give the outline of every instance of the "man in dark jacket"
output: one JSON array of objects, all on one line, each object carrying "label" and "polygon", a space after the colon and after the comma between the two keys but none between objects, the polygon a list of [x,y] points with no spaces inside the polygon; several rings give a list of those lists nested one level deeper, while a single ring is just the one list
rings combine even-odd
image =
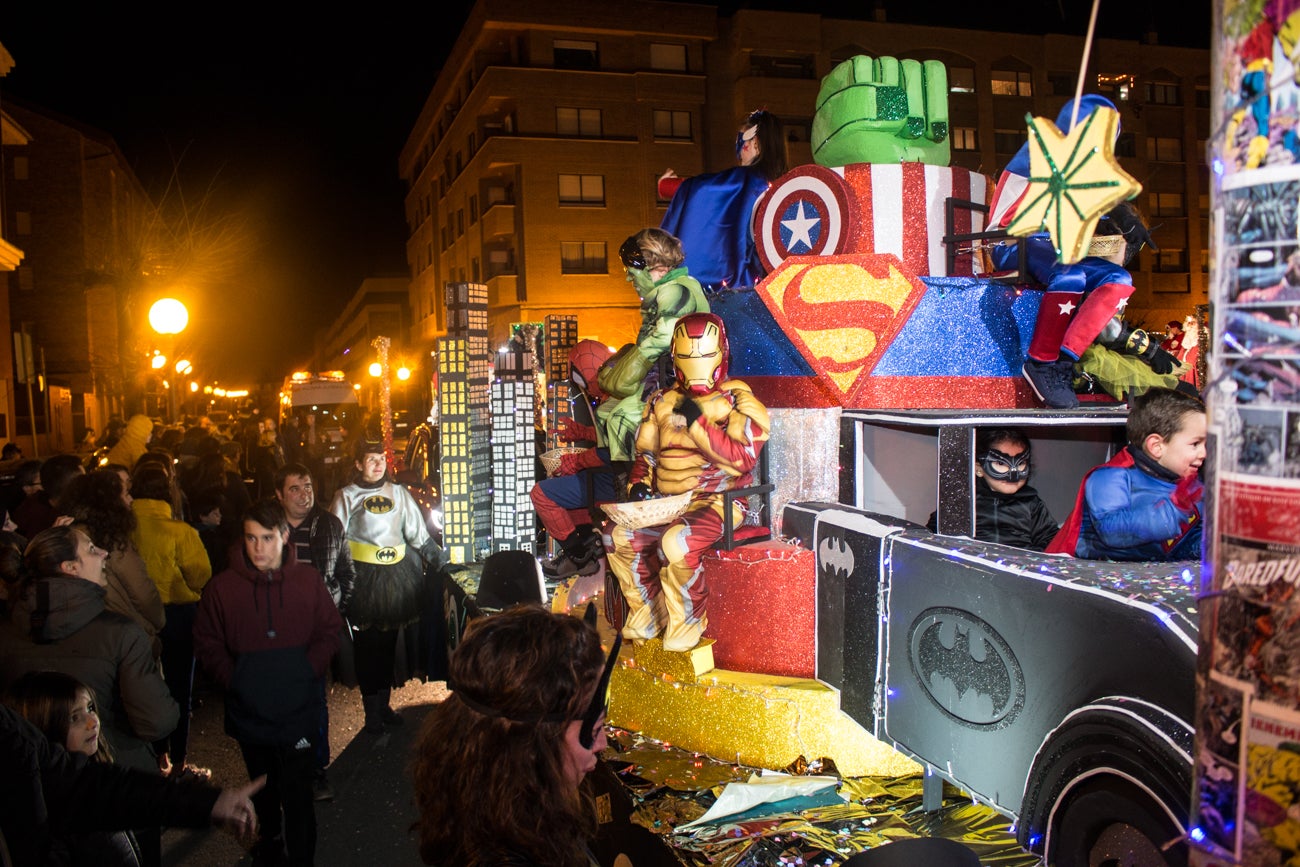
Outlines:
[{"label": "man in dark jacket", "polygon": [[203,594],[194,631],[196,657],[225,689],[225,728],[239,743],[251,779],[266,773],[268,786],[253,798],[264,833],[254,853],[255,863],[280,861],[286,848],[290,864],[311,865],[314,859],[316,826],[313,804],[314,741],[319,737],[321,682],[339,642],[340,616],[316,568],[299,562],[288,543],[289,527],[283,508],[274,499],[255,503],[243,517],[244,549],[229,569],[214,578]]},{"label": "man in dark jacket", "polygon": [[[276,497],[285,510],[290,530],[288,541],[300,562],[312,564],[321,575],[330,594],[341,614],[346,614],[354,583],[354,568],[349,547],[345,543],[342,525],[338,518],[316,503],[313,478],[310,470],[302,464],[292,463],[279,468],[275,477]],[[322,679],[322,712],[316,750],[316,772],[312,786],[316,800],[333,800],[334,794],[325,772],[331,758],[328,737],[328,703],[325,696],[326,684]]]}]

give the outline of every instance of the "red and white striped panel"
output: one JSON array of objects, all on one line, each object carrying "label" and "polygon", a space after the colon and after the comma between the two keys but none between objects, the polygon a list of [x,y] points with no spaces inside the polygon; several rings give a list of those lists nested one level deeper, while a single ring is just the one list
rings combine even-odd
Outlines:
[{"label": "red and white striped panel", "polygon": [[[755,242],[761,259],[770,272],[790,255],[833,255],[841,253],[886,253],[896,255],[916,275],[943,276],[967,276],[973,274],[974,258],[968,255],[958,256],[955,274],[947,275],[944,243],[946,199],[950,196],[983,204],[987,200],[989,181],[984,175],[964,169],[914,163],[896,164],[862,164],[840,167],[800,166],[778,179],[756,203],[754,215]],[[984,231],[985,219],[981,212],[960,209],[955,212],[954,234]]]},{"label": "red and white striped panel", "polygon": [[[897,256],[919,276],[954,276],[971,274],[971,256],[959,256],[955,275],[947,275],[945,252],[945,204],[948,197],[986,203],[989,181],[985,175],[965,169],[914,163],[899,164],[855,164],[838,169],[857,197],[857,225],[852,228],[850,249],[856,252],[890,253]],[[984,231],[984,214],[960,208],[955,214],[954,234]]]}]

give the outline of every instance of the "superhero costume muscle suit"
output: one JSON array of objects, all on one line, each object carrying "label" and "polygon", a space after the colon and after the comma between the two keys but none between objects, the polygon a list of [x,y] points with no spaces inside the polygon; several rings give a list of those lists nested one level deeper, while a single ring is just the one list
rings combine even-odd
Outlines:
[{"label": "superhero costume muscle suit", "polygon": [[769,431],[768,411],[743,382],[726,378],[728,360],[725,328],[720,318],[712,314],[692,314],[681,319],[674,330],[672,347],[677,384],[652,396],[637,434],[635,462],[631,474],[633,498],[643,498],[651,491],[667,495],[694,492],[686,512],[668,524],[633,530],[614,525],[610,531],[609,564],[619,581],[629,608],[623,636],[643,641],[663,633],[665,650],[688,651],[697,644],[705,628],[707,595],[701,563],[702,554],[723,536],[723,491],[747,485]]},{"label": "superhero costume muscle suit", "polygon": [[608,396],[597,409],[598,428],[603,429],[606,444],[612,461],[632,460],[632,447],[642,411],[643,386],[653,365],[669,349],[676,324],[685,315],[710,311],[710,306],[699,283],[682,267],[672,269],[656,280],[650,274],[634,235],[624,243],[619,252],[628,275],[640,297],[642,322],[635,343],[625,346],[602,367],[598,376],[598,385]]}]

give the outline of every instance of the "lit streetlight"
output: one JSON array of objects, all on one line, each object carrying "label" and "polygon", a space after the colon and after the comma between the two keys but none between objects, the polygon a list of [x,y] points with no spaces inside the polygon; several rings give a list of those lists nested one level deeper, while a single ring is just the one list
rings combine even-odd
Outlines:
[{"label": "lit streetlight", "polygon": [[167,335],[173,335],[181,333],[187,327],[189,315],[186,307],[178,300],[171,298],[164,298],[155,302],[150,308],[148,318],[150,325],[156,333]]}]

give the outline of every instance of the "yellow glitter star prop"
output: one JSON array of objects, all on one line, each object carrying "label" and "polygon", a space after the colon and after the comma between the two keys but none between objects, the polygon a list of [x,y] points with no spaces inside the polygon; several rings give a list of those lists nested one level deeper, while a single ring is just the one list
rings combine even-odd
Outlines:
[{"label": "yellow glitter star prop", "polygon": [[1114,156],[1113,145],[1118,129],[1119,114],[1111,108],[1098,107],[1072,129],[1069,135],[1063,135],[1051,120],[1027,116],[1030,140],[1030,169],[1029,184],[1014,219],[1007,229],[1010,234],[1023,237],[1044,230],[1048,231],[1060,261],[1067,264],[1076,262],[1085,257],[1098,219],[1120,202],[1135,197],[1141,190],[1141,185],[1123,170]]}]

